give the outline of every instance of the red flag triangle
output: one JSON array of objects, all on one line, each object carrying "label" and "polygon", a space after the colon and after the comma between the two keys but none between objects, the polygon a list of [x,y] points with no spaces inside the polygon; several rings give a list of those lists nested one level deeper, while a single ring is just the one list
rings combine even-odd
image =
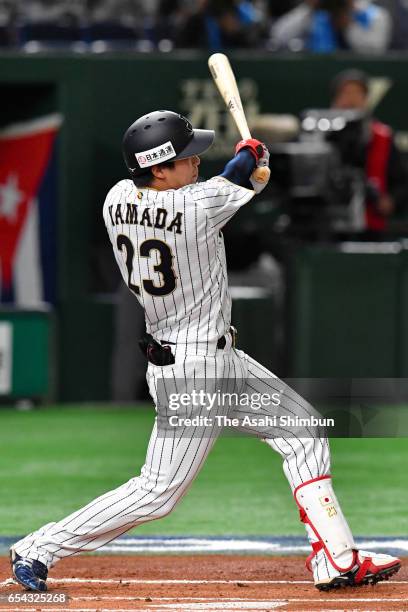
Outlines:
[{"label": "red flag triangle", "polygon": [[19,239],[31,204],[38,190],[45,172],[54,140],[60,121],[54,116],[29,123],[9,128],[0,133],[0,258],[2,283],[7,289],[12,284],[13,264]]}]

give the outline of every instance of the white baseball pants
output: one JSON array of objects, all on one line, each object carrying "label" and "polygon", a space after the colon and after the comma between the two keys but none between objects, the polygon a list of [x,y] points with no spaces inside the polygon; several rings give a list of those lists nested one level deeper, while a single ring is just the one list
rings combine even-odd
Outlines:
[{"label": "white baseball pants", "polygon": [[[217,437],[209,430],[197,436],[195,428],[182,430],[177,427],[170,436],[162,437],[158,431],[156,422],[152,432],[145,461],[140,474],[117,488],[104,494],[62,520],[46,525],[18,542],[14,547],[19,555],[40,561],[50,568],[63,558],[99,548],[115,538],[142,523],[163,517],[169,513],[185,493],[202,466]],[[272,391],[282,392],[281,401],[283,410],[307,417],[312,409],[310,405],[273,374],[246,354],[228,345],[224,350],[214,350],[212,354],[192,355],[176,349],[176,364],[162,367],[149,364],[147,375],[150,392],[156,404],[158,379],[164,377],[184,382],[180,391],[191,389],[197,380],[204,381],[205,391],[210,393],[215,391],[219,380],[226,380],[229,392],[252,393],[265,392],[265,385]],[[264,441],[282,456],[285,474],[293,491],[301,483],[330,473],[330,456],[327,438],[299,437],[284,437],[268,438]],[[263,432],[254,427],[247,430],[263,439]]]}]

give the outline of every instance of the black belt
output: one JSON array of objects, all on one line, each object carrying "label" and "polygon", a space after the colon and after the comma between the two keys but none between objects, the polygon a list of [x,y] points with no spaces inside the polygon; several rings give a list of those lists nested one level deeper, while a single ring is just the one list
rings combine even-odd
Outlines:
[{"label": "black belt", "polygon": [[[237,332],[236,328],[234,326],[230,326],[228,333],[231,335],[232,341],[232,345],[234,348],[236,344]],[[225,335],[219,338],[217,342],[217,349],[223,350],[225,347],[227,343],[227,336]],[[177,343],[166,341],[161,341],[161,344],[165,346],[166,345],[174,345]]]},{"label": "black belt", "polygon": [[225,334],[224,336],[220,337],[217,342],[217,349],[221,349],[222,350],[225,348],[227,341]]},{"label": "black belt", "polygon": [[[155,365],[162,366],[170,365],[175,363],[175,359],[171,349],[171,347],[177,343],[166,341],[156,341],[150,334],[146,334],[139,342],[140,347],[143,353],[147,358],[149,362]],[[225,334],[217,340],[217,349],[223,350],[227,344],[227,338]],[[235,327],[231,326],[228,332],[230,334],[232,341],[232,346],[235,347],[236,336],[237,334]]]}]

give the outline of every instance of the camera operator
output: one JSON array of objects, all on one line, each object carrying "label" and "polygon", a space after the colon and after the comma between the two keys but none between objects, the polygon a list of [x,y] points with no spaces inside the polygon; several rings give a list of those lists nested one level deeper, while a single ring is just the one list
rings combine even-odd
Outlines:
[{"label": "camera operator", "polygon": [[281,49],[299,50],[306,49],[317,52],[330,52],[340,49],[366,53],[382,53],[389,47],[392,36],[392,19],[388,10],[375,4],[369,0],[306,0],[273,23],[271,30],[272,48]]},{"label": "camera operator", "polygon": [[408,172],[401,154],[395,144],[392,129],[369,115],[368,98],[369,91],[368,78],[366,74],[357,70],[347,70],[338,74],[334,79],[332,85],[332,108],[344,110],[350,109],[363,111],[367,113],[367,129],[364,165],[366,177],[366,197],[365,212],[366,230],[373,232],[380,232],[386,230],[387,220],[394,216],[406,212],[408,201]]}]

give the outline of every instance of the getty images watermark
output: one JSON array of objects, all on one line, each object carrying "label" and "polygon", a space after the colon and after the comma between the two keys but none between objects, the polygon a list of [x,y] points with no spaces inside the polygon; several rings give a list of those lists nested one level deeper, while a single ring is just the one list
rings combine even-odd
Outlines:
[{"label": "getty images watermark", "polygon": [[[313,414],[301,417],[296,414],[278,414],[277,409],[281,407],[282,397],[280,392],[267,393],[249,393],[223,392],[219,390],[212,392],[194,389],[189,393],[170,393],[168,400],[168,409],[177,414],[169,414],[168,419],[169,425],[173,427],[210,427],[214,425],[221,427],[245,427],[264,428],[268,427],[279,428],[303,427],[307,428],[319,426],[324,427],[334,427],[334,419],[318,417]],[[192,409],[196,412],[198,408],[201,413],[188,416],[182,414],[185,408]],[[220,409],[229,408],[229,413],[216,413]]]},{"label": "getty images watermark", "polygon": [[292,379],[284,381],[279,379],[250,379],[242,380],[233,378],[217,379],[176,379],[168,377],[157,380],[157,423],[159,436],[216,437],[227,430],[228,435],[253,435],[263,438],[320,438],[324,436],[345,438],[376,437],[408,437],[408,379]]}]

